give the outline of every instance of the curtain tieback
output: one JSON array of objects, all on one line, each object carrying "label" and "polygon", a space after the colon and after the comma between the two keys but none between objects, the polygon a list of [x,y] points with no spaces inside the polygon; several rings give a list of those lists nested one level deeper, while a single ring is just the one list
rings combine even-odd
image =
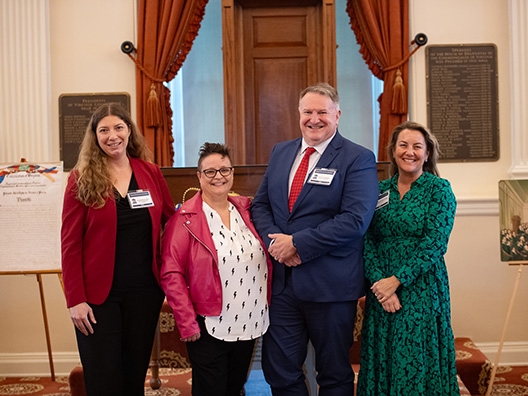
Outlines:
[{"label": "curtain tieback", "polygon": [[[382,69],[382,73],[386,73],[395,69],[396,69],[396,75],[394,80],[393,89],[393,94],[391,106],[391,112],[394,114],[406,114],[408,111],[406,90],[403,81],[402,75],[401,68],[420,47],[421,46],[417,46],[413,51],[408,54],[399,62],[395,64]],[[415,43],[414,39],[411,44]]]},{"label": "curtain tieback", "polygon": [[147,71],[143,65],[129,53],[127,54],[129,57],[136,65],[152,82],[150,88],[149,97],[146,103],[146,111],[144,114],[145,119],[145,123],[147,127],[158,127],[162,124],[161,109],[160,102],[158,97],[155,83],[162,83],[166,80],[162,78],[157,78],[153,76]]}]

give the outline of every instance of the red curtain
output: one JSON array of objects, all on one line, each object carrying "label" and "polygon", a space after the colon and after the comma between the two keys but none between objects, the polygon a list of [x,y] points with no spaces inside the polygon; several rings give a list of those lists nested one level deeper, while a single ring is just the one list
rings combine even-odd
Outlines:
[{"label": "red curtain", "polygon": [[378,161],[387,161],[386,148],[393,128],[407,119],[408,69],[408,59],[417,48],[409,54],[409,11],[408,0],[347,0],[347,12],[362,55],[372,73],[378,78],[384,81],[384,89],[378,100],[380,104],[380,120]]},{"label": "red curtain", "polygon": [[160,166],[172,166],[173,162],[172,113],[170,106],[170,90],[162,84],[171,81],[183,64],[197,34],[204,15],[207,0],[138,0],[138,32],[137,55],[136,59],[132,58],[136,62],[137,68],[136,80],[137,100],[137,124],[145,136],[148,144],[154,154],[155,162]]}]

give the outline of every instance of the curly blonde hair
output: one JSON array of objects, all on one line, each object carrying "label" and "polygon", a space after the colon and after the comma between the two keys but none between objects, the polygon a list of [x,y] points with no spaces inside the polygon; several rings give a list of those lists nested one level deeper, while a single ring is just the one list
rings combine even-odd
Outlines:
[{"label": "curly blonde hair", "polygon": [[108,116],[117,116],[130,128],[130,134],[127,149],[127,153],[129,157],[142,159],[151,162],[152,160],[152,153],[148,147],[144,138],[135,124],[132,120],[130,115],[119,103],[109,103],[98,107],[93,114],[86,130],[80,149],[78,160],[74,168],[77,177],[76,182],[77,189],[76,196],[78,200],[88,206],[92,206],[96,208],[103,208],[107,199],[113,196],[113,183],[108,169],[106,153],[101,148],[98,143],[96,133],[99,122],[104,118]]}]

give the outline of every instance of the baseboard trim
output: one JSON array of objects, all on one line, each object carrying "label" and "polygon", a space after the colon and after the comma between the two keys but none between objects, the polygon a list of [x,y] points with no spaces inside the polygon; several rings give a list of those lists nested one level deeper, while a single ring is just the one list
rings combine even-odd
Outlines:
[{"label": "baseboard trim", "polygon": [[[5,376],[9,377],[18,376],[51,376],[49,361],[47,352],[41,353],[0,353],[0,376]],[[53,352],[53,359],[55,374],[57,376],[68,376],[72,369],[79,365],[80,359],[77,352]]]},{"label": "baseboard trim", "polygon": [[[48,353],[0,353],[0,376],[51,376],[48,357]],[[516,366],[519,365],[528,365],[528,341],[522,341],[518,342],[504,342],[499,364]],[[54,352],[53,357],[55,372],[56,376],[68,376],[72,369],[78,365],[80,361],[79,356],[77,352]],[[494,364],[497,355],[499,344],[498,342],[482,342],[475,344],[487,357]]]},{"label": "baseboard trim", "polygon": [[[528,341],[522,341],[518,342],[504,342],[499,362],[499,365],[512,365],[510,366],[528,365]],[[494,364],[497,356],[499,346],[499,342],[484,342],[475,344],[488,358]]]}]

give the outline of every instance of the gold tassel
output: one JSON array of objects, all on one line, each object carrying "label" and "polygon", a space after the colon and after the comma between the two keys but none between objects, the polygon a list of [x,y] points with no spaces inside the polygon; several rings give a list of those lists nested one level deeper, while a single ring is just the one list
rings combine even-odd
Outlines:
[{"label": "gold tassel", "polygon": [[393,114],[407,114],[407,98],[400,69],[396,70],[396,75],[393,87],[392,107],[391,108]]},{"label": "gold tassel", "polygon": [[149,97],[147,101],[147,105],[145,117],[145,122],[148,127],[159,127],[161,124],[161,116],[160,103],[156,92],[156,88],[154,83],[152,83],[150,89]]}]

